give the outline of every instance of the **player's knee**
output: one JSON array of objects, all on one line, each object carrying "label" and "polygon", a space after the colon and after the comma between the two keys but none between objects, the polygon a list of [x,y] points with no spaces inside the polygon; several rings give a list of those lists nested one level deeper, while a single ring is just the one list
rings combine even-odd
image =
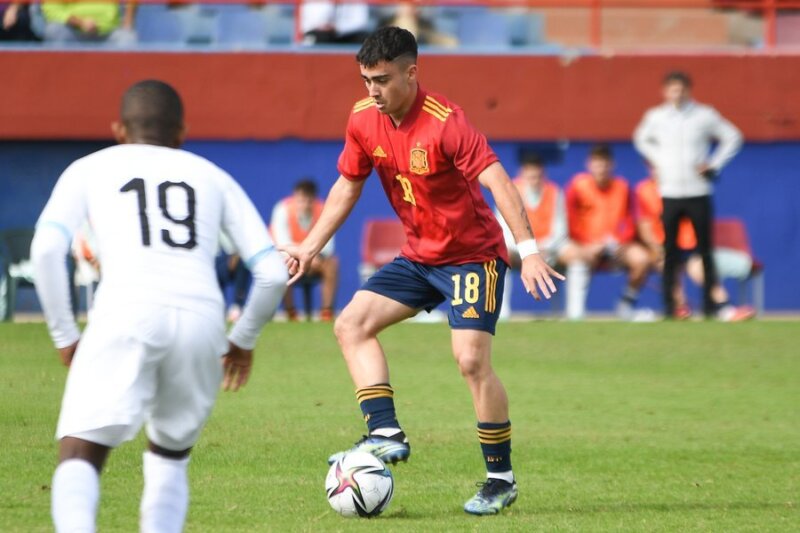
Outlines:
[{"label": "player's knee", "polygon": [[472,350],[464,350],[456,355],[457,362],[461,373],[463,377],[469,380],[475,379],[479,379],[490,371],[490,366],[487,358],[482,356],[480,353]]},{"label": "player's knee", "polygon": [[357,319],[346,307],[345,309],[336,319],[334,325],[334,334],[341,346],[345,346],[357,341],[359,338],[364,336],[364,329],[361,321]]}]

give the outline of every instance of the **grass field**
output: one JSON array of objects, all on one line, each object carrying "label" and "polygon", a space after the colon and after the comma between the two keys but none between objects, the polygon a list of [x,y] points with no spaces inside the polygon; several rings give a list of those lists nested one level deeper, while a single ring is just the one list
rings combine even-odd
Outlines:
[{"label": "grass field", "polygon": [[[258,531],[800,531],[800,324],[787,322],[626,324],[502,323],[495,341],[495,365],[509,392],[514,430],[513,461],[520,487],[519,501],[500,517],[477,518],[463,514],[461,506],[483,474],[470,399],[449,353],[449,335],[445,325],[400,324],[381,337],[389,355],[400,420],[412,439],[412,460],[393,469],[397,492],[386,514],[374,520],[344,519],[332,512],[324,497],[325,457],[357,440],[363,429],[352,388],[328,324],[272,324],[259,345],[256,369],[248,388],[236,394],[222,394],[190,466],[192,493],[187,532]],[[50,531],[49,488],[57,448],[52,439],[65,375],[42,324],[0,325],[0,532]],[[141,439],[117,449],[104,473],[99,526],[100,531],[136,531],[140,479]]]}]

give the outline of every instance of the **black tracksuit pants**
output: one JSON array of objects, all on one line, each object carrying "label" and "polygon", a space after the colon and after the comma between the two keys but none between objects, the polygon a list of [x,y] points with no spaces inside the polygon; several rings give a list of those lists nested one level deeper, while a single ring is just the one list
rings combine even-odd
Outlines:
[{"label": "black tracksuit pants", "polygon": [[685,198],[663,198],[663,207],[662,218],[665,234],[665,261],[662,282],[665,316],[670,317],[674,316],[675,306],[673,295],[673,288],[676,278],[676,272],[681,262],[681,251],[677,245],[677,238],[679,223],[682,217],[688,217],[693,225],[697,240],[697,252],[702,256],[704,273],[703,302],[703,310],[707,317],[713,316],[717,309],[711,297],[711,289],[717,282],[717,276],[712,254],[713,208],[711,195],[705,196]]}]

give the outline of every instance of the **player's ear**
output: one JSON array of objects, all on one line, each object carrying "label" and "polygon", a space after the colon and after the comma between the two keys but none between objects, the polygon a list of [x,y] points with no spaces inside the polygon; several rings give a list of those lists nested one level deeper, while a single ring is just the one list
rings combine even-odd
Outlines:
[{"label": "player's ear", "polygon": [[118,144],[125,144],[128,142],[127,135],[127,131],[123,123],[114,120],[111,124],[111,131],[114,138]]},{"label": "player's ear", "polygon": [[175,148],[182,146],[185,140],[188,130],[188,126],[185,124],[183,124],[180,129],[177,135]]},{"label": "player's ear", "polygon": [[407,70],[407,74],[409,81],[415,81],[417,76],[417,66],[415,63],[411,63],[413,64],[410,64]]}]

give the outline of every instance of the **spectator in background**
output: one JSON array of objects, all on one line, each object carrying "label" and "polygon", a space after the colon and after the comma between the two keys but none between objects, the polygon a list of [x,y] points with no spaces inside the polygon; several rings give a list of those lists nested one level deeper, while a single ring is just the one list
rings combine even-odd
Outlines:
[{"label": "spectator in background", "polygon": [[300,24],[305,44],[359,44],[363,42],[369,33],[369,5],[364,2],[342,2],[327,0],[304,0],[300,7]]},{"label": "spectator in background", "polygon": [[579,320],[585,317],[585,306],[592,269],[608,262],[625,268],[628,273],[628,281],[617,307],[617,314],[624,320],[652,320],[652,311],[635,309],[640,289],[644,283],[652,264],[649,252],[644,246],[634,240],[635,232],[630,204],[629,186],[624,178],[612,175],[614,164],[612,150],[606,145],[598,145],[592,148],[587,163],[588,172],[580,173],[573,177],[567,188],[566,199],[569,239],[561,251],[559,259],[567,268],[567,294],[566,315],[569,320]]},{"label": "spectator in background", "polygon": [[[661,219],[663,206],[656,179],[651,176],[639,182],[635,190],[635,201],[638,233],[641,241],[650,250],[657,269],[663,270],[664,248],[664,231]],[[679,223],[677,245],[686,263],[686,271],[692,281],[699,285],[703,284],[703,269],[701,256],[695,252],[697,242],[691,222],[686,218],[682,218]],[[748,275],[752,267],[752,259],[746,254],[740,251],[721,248],[715,248],[712,255],[719,278],[730,277],[743,279]],[[712,289],[712,298],[718,309],[719,320],[735,322],[751,319],[755,316],[755,311],[749,306],[736,307],[730,304],[728,293],[719,279]],[[680,281],[680,270],[676,270],[677,279],[673,291],[673,300],[675,304],[674,319],[687,319],[693,314]]]},{"label": "spectator in background", "polygon": [[134,29],[135,1],[127,2],[121,20],[119,4],[114,2],[101,2],[83,1],[67,2],[52,0],[45,0],[42,4],[42,12],[45,20],[44,41],[54,43],[99,43],[106,42],[118,45],[128,45],[135,44],[136,38]]},{"label": "spectator in background", "polygon": [[[292,195],[280,201],[273,209],[270,227],[276,246],[296,245],[302,242],[320,217],[324,201],[317,197],[317,184],[309,179],[303,179],[295,184]],[[335,295],[338,288],[339,260],[334,254],[334,237],[332,237],[314,259],[306,276],[322,278],[322,307],[320,317],[322,321],[328,322],[333,320]],[[293,301],[292,286],[285,293],[283,304],[290,321],[295,321],[299,318]]]},{"label": "spectator in background", "polygon": [[[550,181],[547,177],[542,159],[537,154],[530,153],[521,155],[521,165],[517,176],[512,180],[521,197],[541,254],[544,260],[553,267],[556,263],[559,253],[567,239],[567,219],[563,193],[557,184]],[[506,270],[503,300],[500,315],[501,320],[511,316],[511,293],[512,279],[511,270],[521,270],[521,260],[512,232],[496,208],[495,215],[503,230],[506,245],[508,249],[511,269]]]},{"label": "spectator in background", "polygon": [[226,288],[231,284],[233,289],[231,304],[228,308],[226,315],[228,321],[234,323],[238,321],[241,316],[252,281],[252,277],[250,271],[242,260],[230,239],[224,234],[220,234],[219,242],[220,249],[215,262],[215,268],[219,285],[224,297],[226,297]]},{"label": "spectator in background", "polygon": [[[676,308],[673,293],[675,274],[680,262],[680,250],[678,244],[678,229],[681,219],[685,217],[690,219],[697,237],[697,251],[702,258],[704,277],[704,312],[707,317],[719,316],[720,307],[712,297],[713,287],[718,283],[712,256],[712,231],[713,223],[712,184],[725,164],[738,152],[742,143],[742,136],[738,129],[711,107],[695,102],[691,96],[692,81],[686,73],[677,71],[668,73],[663,80],[662,89],[664,103],[647,111],[634,133],[634,143],[637,149],[657,171],[660,195],[663,199],[664,252],[663,292],[665,316],[674,317]],[[718,141],[717,149],[711,155],[711,142]]]},{"label": "spectator in background", "polygon": [[418,6],[418,0],[402,2],[397,6],[394,15],[380,22],[380,26],[396,26],[407,30],[415,36],[419,44],[454,48],[458,46],[458,39],[454,36],[441,32],[436,29],[433,21],[421,15]]},{"label": "spectator in background", "polygon": [[33,31],[32,28],[30,12],[30,5],[26,3],[16,2],[5,4],[0,4],[0,41],[38,41],[39,39]]}]

